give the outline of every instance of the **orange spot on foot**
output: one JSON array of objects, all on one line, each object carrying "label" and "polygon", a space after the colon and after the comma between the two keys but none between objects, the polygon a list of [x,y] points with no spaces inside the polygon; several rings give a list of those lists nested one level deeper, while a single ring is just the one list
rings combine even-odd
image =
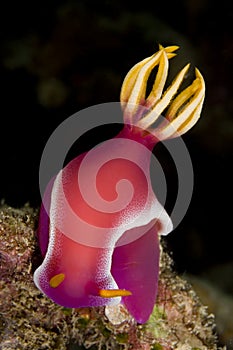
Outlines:
[{"label": "orange spot on foot", "polygon": [[63,273],[59,273],[61,274],[58,274],[54,276],[50,279],[49,283],[52,288],[56,288],[57,287],[62,283],[65,278],[65,274]]},{"label": "orange spot on foot", "polygon": [[120,297],[129,296],[133,294],[130,291],[122,289],[115,289],[109,290],[105,289],[101,289],[100,291],[99,289],[99,296],[103,297],[104,298]]}]

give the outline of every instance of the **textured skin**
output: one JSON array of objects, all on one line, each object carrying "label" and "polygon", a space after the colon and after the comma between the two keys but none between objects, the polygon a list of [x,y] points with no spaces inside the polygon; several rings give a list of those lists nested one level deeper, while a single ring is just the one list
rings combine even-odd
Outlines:
[{"label": "textured skin", "polygon": [[[122,301],[136,320],[141,323],[146,322],[152,311],[156,299],[159,267],[159,252],[158,233],[166,234],[171,231],[172,227],[169,217],[154,195],[151,185],[149,168],[151,151],[140,143],[139,134],[130,138],[124,129],[116,138],[106,141],[92,150],[75,158],[51,181],[45,193],[44,200],[41,208],[38,231],[39,241],[44,260],[41,266],[35,271],[34,280],[38,288],[55,302],[66,307],[80,307],[110,305],[121,302],[120,297],[104,298],[98,295],[100,289],[127,289],[133,294],[122,298]],[[56,288],[50,286],[51,278],[62,273],[66,277]]]}]

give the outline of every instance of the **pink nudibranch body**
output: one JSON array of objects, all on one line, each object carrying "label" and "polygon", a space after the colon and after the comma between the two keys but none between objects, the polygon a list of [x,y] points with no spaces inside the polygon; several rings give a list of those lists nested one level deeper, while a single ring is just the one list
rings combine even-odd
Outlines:
[{"label": "pink nudibranch body", "polygon": [[[65,166],[50,183],[46,190],[41,208],[38,229],[39,243],[44,260],[34,273],[34,282],[40,290],[59,305],[75,308],[93,306],[113,305],[122,301],[130,313],[140,324],[147,321],[153,309],[156,300],[159,270],[159,234],[168,234],[172,229],[171,220],[153,192],[150,180],[150,162],[151,152],[156,143],[160,140],[181,135],[194,125],[199,118],[204,98],[205,85],[200,73],[196,68],[196,78],[192,84],[175,97],[187,71],[188,65],[179,73],[169,88],[162,94],[168,71],[168,60],[174,56],[174,51],[179,47],[173,46],[165,48],[160,46],[158,52],[135,65],[127,75],[122,86],[121,99],[125,125],[123,129],[115,138],[106,141],[88,152],[78,156]],[[151,71],[158,64],[158,69],[154,85],[150,94],[146,98],[146,84]],[[165,121],[154,130],[151,126],[166,109]]]}]

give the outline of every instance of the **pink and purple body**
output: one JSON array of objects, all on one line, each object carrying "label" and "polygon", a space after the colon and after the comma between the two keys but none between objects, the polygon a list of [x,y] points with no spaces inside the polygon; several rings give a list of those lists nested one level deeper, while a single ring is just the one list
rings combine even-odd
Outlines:
[{"label": "pink and purple body", "polygon": [[[173,46],[164,48],[160,46],[158,52],[135,65],[128,73],[123,83],[121,94],[121,98],[125,127],[115,138],[106,141],[88,152],[78,156],[65,166],[49,184],[44,195],[40,213],[38,231],[39,243],[44,260],[34,273],[35,285],[54,302],[65,307],[75,308],[113,305],[122,302],[138,323],[145,323],[151,315],[156,299],[158,286],[160,253],[159,244],[159,235],[169,233],[172,229],[172,223],[166,211],[158,201],[152,189],[150,178],[150,158],[153,147],[161,140],[179,136],[191,128],[199,118],[204,98],[205,85],[200,73],[196,68],[196,78],[190,86],[177,95],[177,91],[181,84],[190,65],[184,67],[163,94],[163,90],[167,76],[169,59],[176,55],[172,53],[179,47]],[[151,93],[146,97],[147,80],[154,66],[159,66]],[[164,121],[155,130],[151,127],[164,110],[166,112]],[[142,113],[141,105],[146,108],[146,113]]]}]

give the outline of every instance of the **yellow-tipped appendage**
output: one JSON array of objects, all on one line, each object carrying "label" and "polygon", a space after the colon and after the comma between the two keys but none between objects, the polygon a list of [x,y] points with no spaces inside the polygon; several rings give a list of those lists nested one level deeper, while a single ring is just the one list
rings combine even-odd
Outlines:
[{"label": "yellow-tipped appendage", "polygon": [[[180,47],[176,46],[170,46],[165,48],[159,44],[159,51],[138,63],[129,71],[125,78],[122,86],[120,98],[124,115],[124,122],[134,124],[140,128],[148,130],[160,139],[165,139],[181,135],[190,129],[197,121],[200,116],[205,94],[205,82],[200,72],[196,67],[195,72],[196,77],[192,84],[178,94],[178,91],[186,75],[190,65],[188,64],[179,72],[169,87],[164,91],[164,87],[167,79],[169,66],[169,59],[176,55],[174,52]],[[146,92],[148,79],[155,66],[158,66],[157,72],[151,92],[146,97]],[[150,128],[163,113],[165,120],[155,129]],[[141,116],[137,113],[141,105],[146,107],[147,111]]]}]

